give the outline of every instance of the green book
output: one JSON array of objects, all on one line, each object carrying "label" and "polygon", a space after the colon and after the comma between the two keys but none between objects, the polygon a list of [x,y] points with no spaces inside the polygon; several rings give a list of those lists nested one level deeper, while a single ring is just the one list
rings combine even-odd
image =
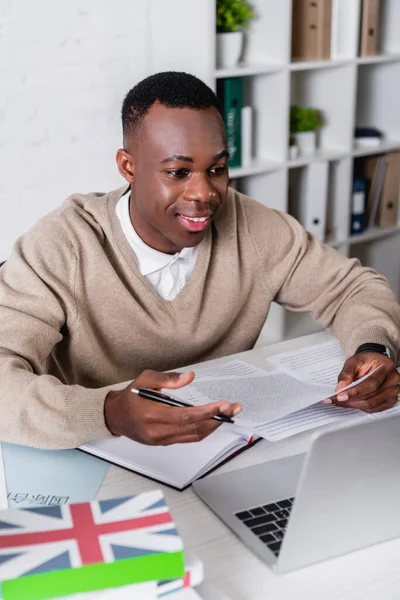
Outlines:
[{"label": "green book", "polygon": [[227,143],[230,156],[228,164],[229,167],[241,167],[241,112],[243,105],[243,81],[242,77],[232,77],[218,80],[217,85],[217,94],[223,110],[223,115],[227,133]]}]

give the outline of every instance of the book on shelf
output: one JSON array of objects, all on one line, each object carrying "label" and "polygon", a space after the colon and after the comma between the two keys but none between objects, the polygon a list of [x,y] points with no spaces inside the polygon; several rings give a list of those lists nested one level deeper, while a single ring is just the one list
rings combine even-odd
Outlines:
[{"label": "book on shelf", "polygon": [[[0,534],[1,540],[0,573],[1,590],[4,600],[18,599],[33,600],[71,595],[76,593],[103,590],[151,581],[167,581],[185,579],[186,575],[183,545],[161,490],[155,490],[133,496],[58,506],[47,506],[31,508],[11,508],[0,511]],[[198,564],[193,567],[198,570]]]},{"label": "book on shelf", "polygon": [[400,152],[391,152],[386,154],[387,164],[386,172],[383,183],[381,199],[380,200],[378,212],[378,226],[383,228],[396,226],[398,219],[399,191],[400,161]]},{"label": "book on shelf", "polygon": [[391,152],[385,154],[370,156],[363,159],[363,168],[365,176],[368,182],[367,205],[367,217],[368,227],[376,226],[384,228],[397,226],[398,218],[399,193],[400,185],[400,152]]},{"label": "book on shelf", "polygon": [[367,183],[365,177],[354,177],[353,182],[351,216],[351,235],[359,234],[363,232],[365,227],[365,211],[366,189]]},{"label": "book on shelf", "polygon": [[221,105],[227,134],[227,144],[229,155],[228,167],[242,167],[242,119],[243,97],[243,81],[242,77],[231,77],[217,80],[217,95]]},{"label": "book on shelf", "polygon": [[308,165],[299,169],[294,169],[291,176],[290,197],[289,202],[290,212],[303,226],[308,231],[320,240],[323,241],[325,237],[327,218],[329,162],[325,161],[319,161]]},{"label": "book on shelf", "polygon": [[241,166],[246,167],[250,166],[252,161],[252,142],[253,120],[253,110],[251,106],[245,106],[242,108],[241,119]]},{"label": "book on shelf", "polygon": [[360,46],[359,53],[361,57],[375,56],[379,51],[379,26],[380,20],[381,0],[363,0],[362,3],[361,19],[360,34]]},{"label": "book on shelf", "polygon": [[359,159],[358,162],[361,166],[361,169],[366,179],[367,184],[366,215],[367,225],[369,229],[377,224],[377,217],[379,204],[386,171],[387,163],[385,155],[375,155]]},{"label": "book on shelf", "polygon": [[293,3],[292,26],[292,58],[300,60],[320,60],[329,59],[331,55],[332,4],[332,0],[296,0]]},{"label": "book on shelf", "polygon": [[346,57],[345,51],[346,47],[346,32],[343,27],[343,23],[347,18],[347,12],[348,8],[347,4],[348,0],[332,0],[331,27],[331,39],[330,56],[331,60],[338,60]]}]

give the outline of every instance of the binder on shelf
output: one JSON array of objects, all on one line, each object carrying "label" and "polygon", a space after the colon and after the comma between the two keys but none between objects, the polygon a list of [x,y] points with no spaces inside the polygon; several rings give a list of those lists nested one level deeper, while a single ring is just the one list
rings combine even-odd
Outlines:
[{"label": "binder on shelf", "polygon": [[332,0],[294,0],[293,5],[292,28],[292,58],[304,60],[320,60],[329,59],[331,55],[331,32],[332,10]]},{"label": "binder on shelf", "polygon": [[363,232],[365,227],[365,210],[366,188],[366,179],[362,177],[354,177],[353,182],[351,217],[351,235],[359,234]]},{"label": "binder on shelf", "polygon": [[327,161],[323,161],[310,164],[302,170],[298,184],[298,193],[296,213],[296,217],[306,230],[322,241],[325,239],[326,222],[327,218],[328,184],[329,166]]},{"label": "binder on shelf", "polygon": [[400,152],[391,152],[386,155],[387,164],[386,173],[384,178],[378,213],[378,226],[383,228],[396,226],[398,218],[399,190],[400,160]]},{"label": "binder on shelf", "polygon": [[377,225],[377,218],[379,205],[383,187],[383,183],[385,178],[387,166],[387,159],[386,155],[376,155],[363,159],[363,167],[364,175],[367,181],[368,192],[367,199],[367,205],[366,209],[367,215],[367,224],[369,228]]},{"label": "binder on shelf", "polygon": [[241,159],[242,167],[247,167],[251,165],[252,157],[252,118],[253,112],[251,106],[245,106],[242,108],[241,121],[242,130],[241,143]]},{"label": "binder on shelf", "polygon": [[331,32],[331,40],[330,59],[337,59],[341,58],[341,36],[342,32],[340,26],[340,13],[342,4],[342,0],[332,0]]},{"label": "binder on shelf", "polygon": [[242,167],[242,152],[241,147],[242,125],[243,89],[243,79],[239,77],[219,79],[217,85],[217,95],[221,104],[227,133],[227,144],[230,157],[228,163],[229,167]]},{"label": "binder on shelf", "polygon": [[360,57],[373,56],[378,54],[379,34],[379,17],[381,5],[381,0],[363,0],[362,5],[362,12],[360,34]]}]

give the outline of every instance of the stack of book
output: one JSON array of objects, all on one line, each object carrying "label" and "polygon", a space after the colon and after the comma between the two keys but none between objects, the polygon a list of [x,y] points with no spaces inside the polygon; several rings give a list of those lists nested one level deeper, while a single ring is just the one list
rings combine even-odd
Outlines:
[{"label": "stack of book", "polygon": [[[200,583],[203,577],[201,562],[189,556],[185,566],[183,545],[161,491],[157,490],[139,495],[86,503],[30,508],[0,510],[0,572],[1,592],[4,600],[41,600],[103,590],[105,595],[113,594],[118,598],[118,591],[127,586],[135,598],[156,598],[175,590]],[[145,587],[144,582],[157,582]],[[95,597],[102,597],[101,591]]]},{"label": "stack of book", "polygon": [[351,220],[351,234],[362,233],[363,229],[375,226],[384,228],[395,227],[398,222],[398,213],[400,182],[400,152],[390,152],[390,153],[375,155],[357,159],[355,163],[353,186],[353,196]]},{"label": "stack of book", "polygon": [[373,127],[356,127],[354,137],[354,145],[355,149],[365,148],[370,149],[378,149],[382,144],[384,140],[384,135],[382,131],[377,128]]},{"label": "stack of book", "polygon": [[[345,54],[346,42],[346,29],[345,25],[348,20],[349,0],[294,0],[292,18],[292,58],[296,60],[322,60],[343,58]],[[362,0],[359,42],[359,56],[371,56],[379,53],[379,32],[381,0]]]}]

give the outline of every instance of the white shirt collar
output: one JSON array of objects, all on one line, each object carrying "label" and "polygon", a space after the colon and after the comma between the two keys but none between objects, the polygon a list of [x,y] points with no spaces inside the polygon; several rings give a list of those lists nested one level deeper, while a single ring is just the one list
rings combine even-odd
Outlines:
[{"label": "white shirt collar", "polygon": [[116,212],[127,240],[134,252],[137,259],[140,273],[145,276],[155,272],[180,259],[193,261],[197,255],[198,246],[190,248],[184,248],[179,252],[172,255],[160,252],[147,245],[139,236],[133,226],[131,221],[129,209],[129,203],[130,195],[126,194],[121,197],[116,206]]}]

